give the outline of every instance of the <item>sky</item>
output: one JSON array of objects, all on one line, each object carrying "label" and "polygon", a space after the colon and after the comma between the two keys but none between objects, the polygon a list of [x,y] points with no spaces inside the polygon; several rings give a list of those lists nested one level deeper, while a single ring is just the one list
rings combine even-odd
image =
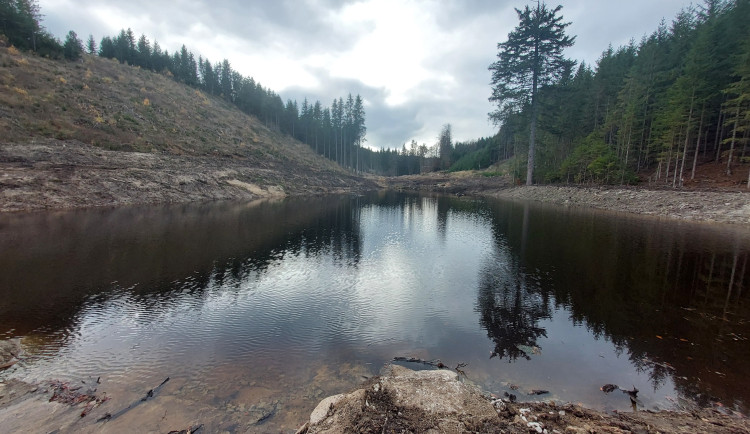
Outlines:
[{"label": "sky", "polygon": [[[131,28],[137,36],[143,34],[171,53],[184,45],[197,56],[201,55],[215,63],[228,58],[233,69],[275,91],[283,99],[318,101],[329,107],[334,98],[360,94],[365,102],[367,134],[365,144],[373,148],[399,147],[413,139],[429,146],[435,144],[442,125],[451,123],[454,141],[464,141],[493,135],[497,129],[487,118],[493,106],[487,101],[491,91],[489,66],[496,58],[497,46],[519,22],[514,9],[532,3],[519,0],[141,0],[115,1],[88,0],[39,0],[46,29],[62,40],[69,30],[74,30],[84,42],[92,35],[98,43],[103,36],[116,36],[121,29]],[[576,36],[576,44],[565,52],[568,57],[594,66],[597,59],[610,44],[616,48],[655,30],[662,19],[669,23],[681,9],[690,5],[689,0],[559,0],[548,5],[563,4],[562,16],[571,23],[566,33]]]}]

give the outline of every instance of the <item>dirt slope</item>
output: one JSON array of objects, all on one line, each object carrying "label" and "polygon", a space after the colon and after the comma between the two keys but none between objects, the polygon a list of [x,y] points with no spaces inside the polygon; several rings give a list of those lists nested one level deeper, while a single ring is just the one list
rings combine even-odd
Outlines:
[{"label": "dirt slope", "polygon": [[175,82],[169,77],[88,55],[78,62],[51,61],[6,47],[0,47],[0,173],[0,210],[14,210],[223,199],[249,199],[286,194],[307,194],[372,189],[375,185],[351,174],[332,162],[317,155],[307,146],[276,131],[224,101]]}]

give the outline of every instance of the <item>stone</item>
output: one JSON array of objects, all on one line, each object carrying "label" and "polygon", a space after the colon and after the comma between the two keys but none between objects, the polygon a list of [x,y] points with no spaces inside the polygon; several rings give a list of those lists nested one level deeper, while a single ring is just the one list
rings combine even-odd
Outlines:
[{"label": "stone", "polygon": [[408,424],[423,432],[436,429],[436,432],[459,432],[474,431],[473,427],[480,427],[489,421],[498,420],[497,412],[490,401],[484,398],[478,390],[459,381],[458,375],[454,372],[446,370],[429,370],[415,371],[399,366],[393,365],[386,368],[379,382],[365,389],[359,389],[349,394],[334,395],[321,401],[312,413],[308,424],[307,433],[324,433],[353,432],[364,426],[358,424],[388,420],[393,421],[385,423]]}]

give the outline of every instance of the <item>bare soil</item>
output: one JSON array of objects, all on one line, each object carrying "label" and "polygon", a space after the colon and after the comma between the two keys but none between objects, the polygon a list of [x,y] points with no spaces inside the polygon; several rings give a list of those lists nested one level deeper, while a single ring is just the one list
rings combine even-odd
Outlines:
[{"label": "bare soil", "polygon": [[73,140],[42,139],[28,144],[0,144],[0,211],[23,211],[58,208],[69,208],[139,204],[220,200],[249,200],[290,195],[313,195],[377,189],[375,182],[351,174],[345,171],[305,165],[293,160],[282,163],[275,161],[264,161],[242,156],[168,155],[152,153],[112,151],[99,148]]}]

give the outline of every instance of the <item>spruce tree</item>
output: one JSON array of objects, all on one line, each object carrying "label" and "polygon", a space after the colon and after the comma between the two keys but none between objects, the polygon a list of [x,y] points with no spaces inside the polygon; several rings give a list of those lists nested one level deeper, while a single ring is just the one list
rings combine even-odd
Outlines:
[{"label": "spruce tree", "polygon": [[74,61],[80,59],[83,53],[83,45],[75,32],[71,30],[67,35],[63,47],[63,54],[66,59]]},{"label": "spruce tree", "polygon": [[488,99],[497,104],[499,108],[489,116],[497,122],[501,124],[509,106],[522,106],[530,103],[531,115],[526,184],[530,186],[533,182],[534,159],[538,110],[538,91],[541,85],[553,82],[571,63],[563,57],[562,50],[573,45],[576,36],[570,37],[565,34],[565,29],[570,23],[562,23],[563,17],[558,15],[563,6],[550,9],[542,2],[538,2],[536,7],[532,9],[527,6],[522,10],[516,9],[520,21],[518,26],[508,34],[508,41],[498,44],[498,60],[488,67],[492,72],[492,96]]},{"label": "spruce tree", "polygon": [[95,55],[97,52],[97,46],[94,37],[90,33],[87,43],[87,50],[88,54]]}]

